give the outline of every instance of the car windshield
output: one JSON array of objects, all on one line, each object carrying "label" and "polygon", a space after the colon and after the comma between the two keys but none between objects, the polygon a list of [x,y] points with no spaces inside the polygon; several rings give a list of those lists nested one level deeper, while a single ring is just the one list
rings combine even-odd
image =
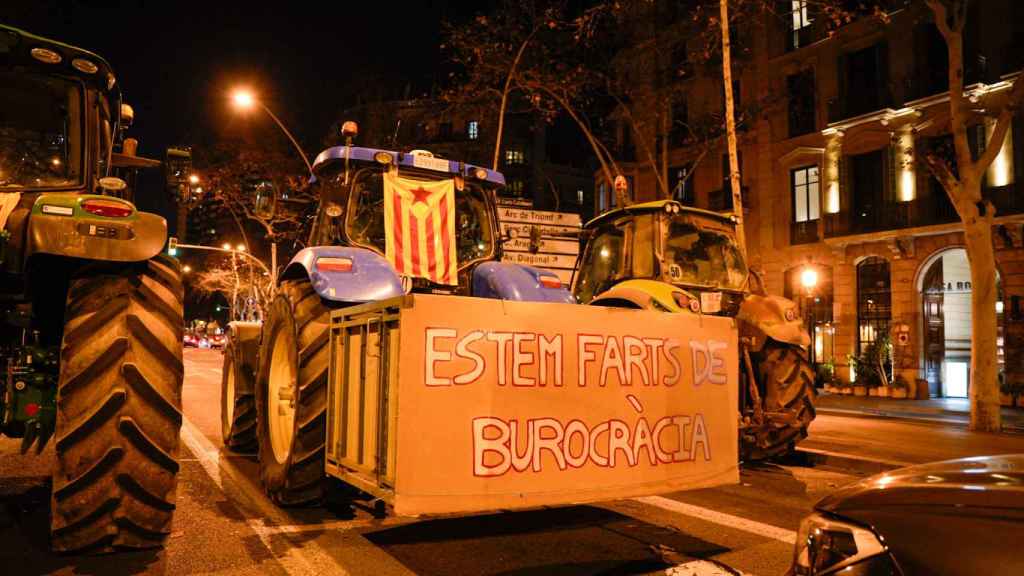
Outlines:
[{"label": "car windshield", "polygon": [[78,85],[65,79],[29,73],[19,69],[0,68],[0,143],[0,189],[59,187],[81,183],[81,92]]},{"label": "car windshield", "polygon": [[[349,237],[353,242],[375,249],[381,253],[385,253],[385,235],[383,193],[383,173],[378,170],[365,169],[355,174],[346,219],[346,225]],[[456,191],[455,230],[458,263],[460,268],[472,261],[490,256],[494,246],[490,217],[483,189],[476,184],[466,183],[463,190]]]},{"label": "car windshield", "polygon": [[743,290],[748,272],[743,257],[736,244],[734,236],[726,230],[713,226],[703,226],[689,215],[681,214],[672,217],[669,224],[665,248],[665,260],[668,267],[667,276],[672,283],[682,285],[729,290]]},{"label": "car windshield", "polygon": [[575,286],[575,292],[578,302],[587,303],[600,293],[610,288],[613,282],[622,276],[624,236],[624,229],[610,226],[598,229],[592,241],[588,242],[587,249],[579,271],[579,277]]}]

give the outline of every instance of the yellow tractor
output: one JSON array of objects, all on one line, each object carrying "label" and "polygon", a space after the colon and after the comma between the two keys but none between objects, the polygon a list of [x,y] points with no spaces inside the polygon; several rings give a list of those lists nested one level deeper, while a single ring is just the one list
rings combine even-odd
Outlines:
[{"label": "yellow tractor", "polygon": [[740,334],[739,451],[743,460],[757,460],[785,454],[807,435],[807,429],[814,416],[814,372],[806,354],[810,339],[804,327],[796,304],[782,297],[767,295],[758,276],[750,271],[736,243],[736,225],[732,216],[685,206],[671,199],[625,206],[598,216],[584,227],[585,247],[571,288],[578,301],[585,304],[653,310],[679,314],[735,317]]}]

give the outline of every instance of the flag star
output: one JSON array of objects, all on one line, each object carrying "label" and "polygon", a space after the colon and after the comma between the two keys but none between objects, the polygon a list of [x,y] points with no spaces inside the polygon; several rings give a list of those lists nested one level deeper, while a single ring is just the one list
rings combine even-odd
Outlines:
[{"label": "flag star", "polygon": [[413,204],[421,202],[427,204],[430,197],[432,193],[421,187],[419,187],[410,191],[413,196]]}]

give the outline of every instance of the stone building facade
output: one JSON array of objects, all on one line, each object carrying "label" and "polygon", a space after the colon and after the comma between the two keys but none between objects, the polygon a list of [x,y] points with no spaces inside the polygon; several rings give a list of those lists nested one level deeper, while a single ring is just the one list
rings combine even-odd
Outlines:
[{"label": "stone building facade", "polygon": [[[927,380],[932,396],[966,396],[969,385],[970,276],[957,216],[944,191],[919,158],[926,150],[950,150],[946,48],[923,2],[892,2],[886,20],[867,16],[827,35],[806,1],[784,2],[781,17],[769,16],[755,28],[742,31],[750,47],[749,58],[736,62],[734,74],[743,116],[739,144],[747,242],[752,266],[762,271],[768,290],[798,300],[814,329],[814,356],[818,362],[832,362],[843,381],[857,378],[848,359],[885,334],[894,342],[893,372],[909,381]],[[1000,357],[1008,377],[1024,379],[1024,124],[1019,113],[999,154],[987,174],[983,193],[996,205],[995,232],[999,277]],[[975,108],[969,129],[972,148],[981,149],[995,122],[988,112],[1003,97],[1024,63],[1024,4],[1011,0],[974,2],[965,33],[965,84]],[[668,178],[676,198],[688,204],[716,210],[731,210],[724,142],[713,144],[685,142],[667,152]],[[674,124],[722,110],[721,78],[710,72],[683,79],[687,102]],[[634,201],[655,198],[654,175],[641,163],[625,163],[620,166],[631,182]],[[595,210],[609,210],[615,198],[599,183]],[[818,283],[809,291],[799,281],[807,268],[816,271]]]}]

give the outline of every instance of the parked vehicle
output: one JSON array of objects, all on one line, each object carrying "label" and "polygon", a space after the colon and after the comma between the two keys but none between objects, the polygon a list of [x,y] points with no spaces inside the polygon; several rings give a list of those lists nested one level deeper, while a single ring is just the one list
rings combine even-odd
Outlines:
[{"label": "parked vehicle", "polygon": [[8,373],[0,400],[0,428],[6,436],[22,438],[22,452],[34,447],[38,454],[55,435],[50,542],[57,551],[152,547],[161,544],[170,532],[176,482],[179,433],[181,421],[183,290],[178,262],[160,254],[167,239],[165,219],[134,208],[134,171],[161,165],[134,155],[134,145],[119,145],[133,114],[122,102],[119,85],[107,61],[95,54],[0,24],[0,266],[4,272],[0,355]]},{"label": "parked vehicle", "polygon": [[196,334],[190,331],[185,331],[183,338],[183,343],[184,347],[198,347],[198,342],[199,340]]},{"label": "parked vehicle", "polygon": [[1024,560],[1018,547],[1024,528],[1024,454],[960,459],[908,467],[877,475],[845,487],[826,497],[815,506],[815,512],[803,520],[798,533],[790,575],[800,576],[838,574],[861,576],[932,574],[963,576],[982,574],[1024,574]]},{"label": "parked vehicle", "polygon": [[[262,483],[271,500],[286,506],[320,501],[326,476],[333,476],[391,505],[398,514],[470,512],[633,496],[736,482],[735,390],[724,383],[735,378],[736,333],[730,319],[704,320],[706,372],[689,371],[692,342],[678,340],[679,324],[657,313],[578,306],[554,273],[502,261],[494,192],[505,184],[502,174],[421,151],[405,152],[347,145],[324,150],[312,165],[321,202],[308,245],[286,266],[264,323],[232,323],[224,357],[222,419],[225,446],[257,452]],[[354,125],[346,123],[347,137],[354,137]]]},{"label": "parked vehicle", "polygon": [[688,207],[671,199],[626,206],[598,216],[585,226],[586,243],[572,289],[580,303],[661,311],[684,315],[733,317],[738,321],[740,336],[739,438],[741,459],[754,461],[786,453],[807,435],[807,429],[814,416],[814,371],[808,359],[806,347],[811,343],[794,302],[766,294],[758,278],[749,271],[743,256],[737,247],[734,220],[729,215]]}]

